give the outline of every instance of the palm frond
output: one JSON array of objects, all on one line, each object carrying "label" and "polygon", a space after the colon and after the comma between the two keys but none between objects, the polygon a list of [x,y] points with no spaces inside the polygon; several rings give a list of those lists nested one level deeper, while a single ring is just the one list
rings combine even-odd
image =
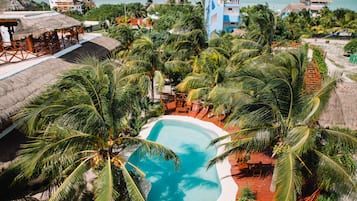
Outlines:
[{"label": "palm frond", "polygon": [[336,84],[336,80],[329,80],[319,91],[315,93],[303,110],[304,112],[308,114],[304,120],[304,122],[313,121],[317,119],[321,114],[323,110],[327,104],[330,94],[331,91],[335,88]]},{"label": "palm frond", "polygon": [[110,201],[115,200],[118,196],[118,192],[115,191],[113,181],[113,176],[111,163],[111,159],[108,155],[106,162],[104,166],[101,170],[99,174],[97,180],[96,178],[95,199],[97,201]]},{"label": "palm frond", "polygon": [[127,164],[135,170],[141,177],[145,177],[147,175],[141,170],[139,170],[141,169],[132,163],[128,161],[127,160]]},{"label": "palm frond", "polygon": [[202,99],[206,99],[206,98],[208,94],[211,89],[211,88],[206,87],[202,87],[202,88],[191,89],[188,94],[186,99],[188,102],[192,102],[196,100]]},{"label": "palm frond", "polygon": [[329,138],[333,138],[335,142],[336,142],[343,145],[344,146],[349,147],[353,150],[355,150],[357,147],[357,136],[356,132],[348,130],[334,129],[323,129],[323,132],[327,134]]},{"label": "palm frond", "polygon": [[155,81],[158,85],[158,91],[161,92],[162,92],[162,90],[164,86],[165,82],[163,74],[159,71],[155,71],[154,77]]},{"label": "palm frond", "polygon": [[172,160],[174,161],[176,166],[179,166],[180,162],[180,161],[177,155],[170,149],[158,143],[144,139],[137,138],[131,137],[122,137],[122,142],[126,144],[140,144],[140,152],[149,154],[149,156],[156,156],[161,157],[165,160]]},{"label": "palm frond", "polygon": [[83,161],[69,174],[58,188],[50,198],[49,201],[59,201],[67,199],[70,192],[74,188],[77,183],[84,179],[84,174],[87,169],[86,166],[86,162],[88,161]]},{"label": "palm frond", "polygon": [[297,126],[288,132],[288,135],[286,139],[286,143],[287,143],[291,146],[291,150],[296,153],[297,153],[298,156],[301,156],[301,154],[305,153],[315,147],[315,136],[312,129],[306,126]]},{"label": "palm frond", "polygon": [[211,168],[211,167],[217,163],[222,161],[232,154],[232,153],[236,153],[237,152],[236,148],[232,148],[230,149],[225,151],[219,155],[209,160],[208,164],[207,165],[207,169]]},{"label": "palm frond", "polygon": [[187,91],[191,89],[194,89],[203,87],[207,86],[207,82],[208,82],[207,78],[203,75],[194,74],[194,75],[189,76],[185,77],[185,78],[180,84],[176,86],[177,89],[181,91]]},{"label": "palm frond", "polygon": [[[342,192],[349,192],[355,190],[357,186],[357,183],[355,178],[356,174],[354,173],[348,172],[343,166],[343,165],[338,162],[334,160],[329,156],[317,150],[314,150],[317,155],[318,155],[320,160],[319,163],[320,170],[322,174],[320,177],[320,184],[323,189],[338,188]],[[330,176],[326,177],[324,176],[325,174]],[[336,185],[331,185],[332,183]]]},{"label": "palm frond", "polygon": [[137,201],[145,201],[145,200],[140,191],[137,185],[131,176],[128,171],[125,167],[126,166],[122,166],[121,171],[122,169],[124,179],[125,181],[128,192],[131,199]]},{"label": "palm frond", "polygon": [[300,193],[301,189],[301,182],[300,178],[297,174],[296,164],[296,160],[295,156],[292,151],[289,150],[279,157],[275,166],[277,176],[276,187],[277,187],[275,197],[274,199],[278,201],[296,201],[297,199],[297,194]]}]

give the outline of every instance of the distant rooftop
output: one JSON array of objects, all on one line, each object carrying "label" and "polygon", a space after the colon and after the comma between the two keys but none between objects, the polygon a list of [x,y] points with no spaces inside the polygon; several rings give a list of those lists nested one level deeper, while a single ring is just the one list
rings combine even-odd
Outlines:
[{"label": "distant rooftop", "polygon": [[5,19],[12,19],[16,20],[21,18],[26,17],[40,15],[48,13],[54,13],[54,11],[5,11],[0,13],[0,20]]},{"label": "distant rooftop", "polygon": [[330,3],[334,1],[332,0],[300,0],[301,3],[309,3],[307,2],[316,3]]}]

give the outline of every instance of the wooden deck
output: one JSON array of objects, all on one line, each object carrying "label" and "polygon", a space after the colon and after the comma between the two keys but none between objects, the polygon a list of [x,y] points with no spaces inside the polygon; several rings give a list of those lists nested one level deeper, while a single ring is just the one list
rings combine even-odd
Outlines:
[{"label": "wooden deck", "polygon": [[[228,158],[231,165],[231,173],[234,179],[238,186],[237,198],[241,197],[240,196],[241,190],[245,187],[249,187],[256,195],[256,201],[272,201],[274,197],[274,193],[270,191],[270,187],[272,179],[273,165],[275,161],[268,156],[262,153],[258,153],[254,154],[251,154],[249,161],[261,161],[264,163],[271,164],[270,168],[266,168],[262,171],[258,172],[245,172],[242,167],[239,166],[236,155],[232,155]],[[215,124],[215,125],[224,129],[228,132],[232,132],[238,128],[225,128],[224,120],[219,116],[214,116],[210,115],[210,111],[206,111],[202,109],[198,114],[195,112],[190,111],[186,112],[182,112],[182,110],[180,107],[175,110],[171,110],[165,113],[172,115],[189,116],[201,119],[201,120],[211,122]]]}]

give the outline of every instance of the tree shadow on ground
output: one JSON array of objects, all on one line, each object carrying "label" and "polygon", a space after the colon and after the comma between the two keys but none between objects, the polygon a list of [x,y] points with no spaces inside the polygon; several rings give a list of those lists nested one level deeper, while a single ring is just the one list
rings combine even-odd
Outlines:
[{"label": "tree shadow on ground", "polygon": [[[220,188],[219,181],[214,181],[210,178],[204,178],[204,175],[208,175],[202,173],[202,169],[206,170],[206,165],[208,160],[206,154],[201,150],[200,150],[193,145],[184,145],[184,152],[178,153],[181,162],[181,166],[176,170],[172,161],[159,161],[156,159],[145,158],[138,161],[130,161],[136,165],[147,174],[146,178],[151,181],[151,190],[148,196],[148,200],[182,201],[184,200],[187,195],[187,191],[198,188],[210,189],[207,191],[217,190],[215,189]],[[216,171],[215,167],[208,170],[209,171]],[[219,193],[215,199],[213,196],[212,200],[218,199]]]}]

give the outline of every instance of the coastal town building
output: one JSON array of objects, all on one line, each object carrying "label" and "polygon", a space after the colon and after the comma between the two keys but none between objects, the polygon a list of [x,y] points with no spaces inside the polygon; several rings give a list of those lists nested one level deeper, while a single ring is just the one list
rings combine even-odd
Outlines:
[{"label": "coastal town building", "polygon": [[59,12],[77,11],[81,13],[83,13],[84,6],[87,6],[91,8],[95,7],[95,2],[94,4],[93,0],[50,0],[49,2],[51,10],[55,10]]},{"label": "coastal town building", "polygon": [[55,10],[59,12],[76,11],[78,11],[82,13],[82,4],[81,4],[76,0],[51,0],[49,1],[51,10]]},{"label": "coastal town building", "polygon": [[298,12],[303,10],[304,9],[305,9],[311,12],[312,16],[314,17],[316,16],[318,11],[319,11],[325,7],[328,6],[329,3],[332,3],[333,0],[300,0],[300,3],[291,3],[289,4],[282,10],[281,15],[283,17],[288,15],[289,13],[294,12]]},{"label": "coastal town building", "polygon": [[212,33],[216,32],[217,33],[224,31],[227,32],[233,32],[237,27],[240,21],[239,14],[240,16],[240,0],[206,0],[205,3],[205,21],[207,33],[209,39],[211,37]]}]

